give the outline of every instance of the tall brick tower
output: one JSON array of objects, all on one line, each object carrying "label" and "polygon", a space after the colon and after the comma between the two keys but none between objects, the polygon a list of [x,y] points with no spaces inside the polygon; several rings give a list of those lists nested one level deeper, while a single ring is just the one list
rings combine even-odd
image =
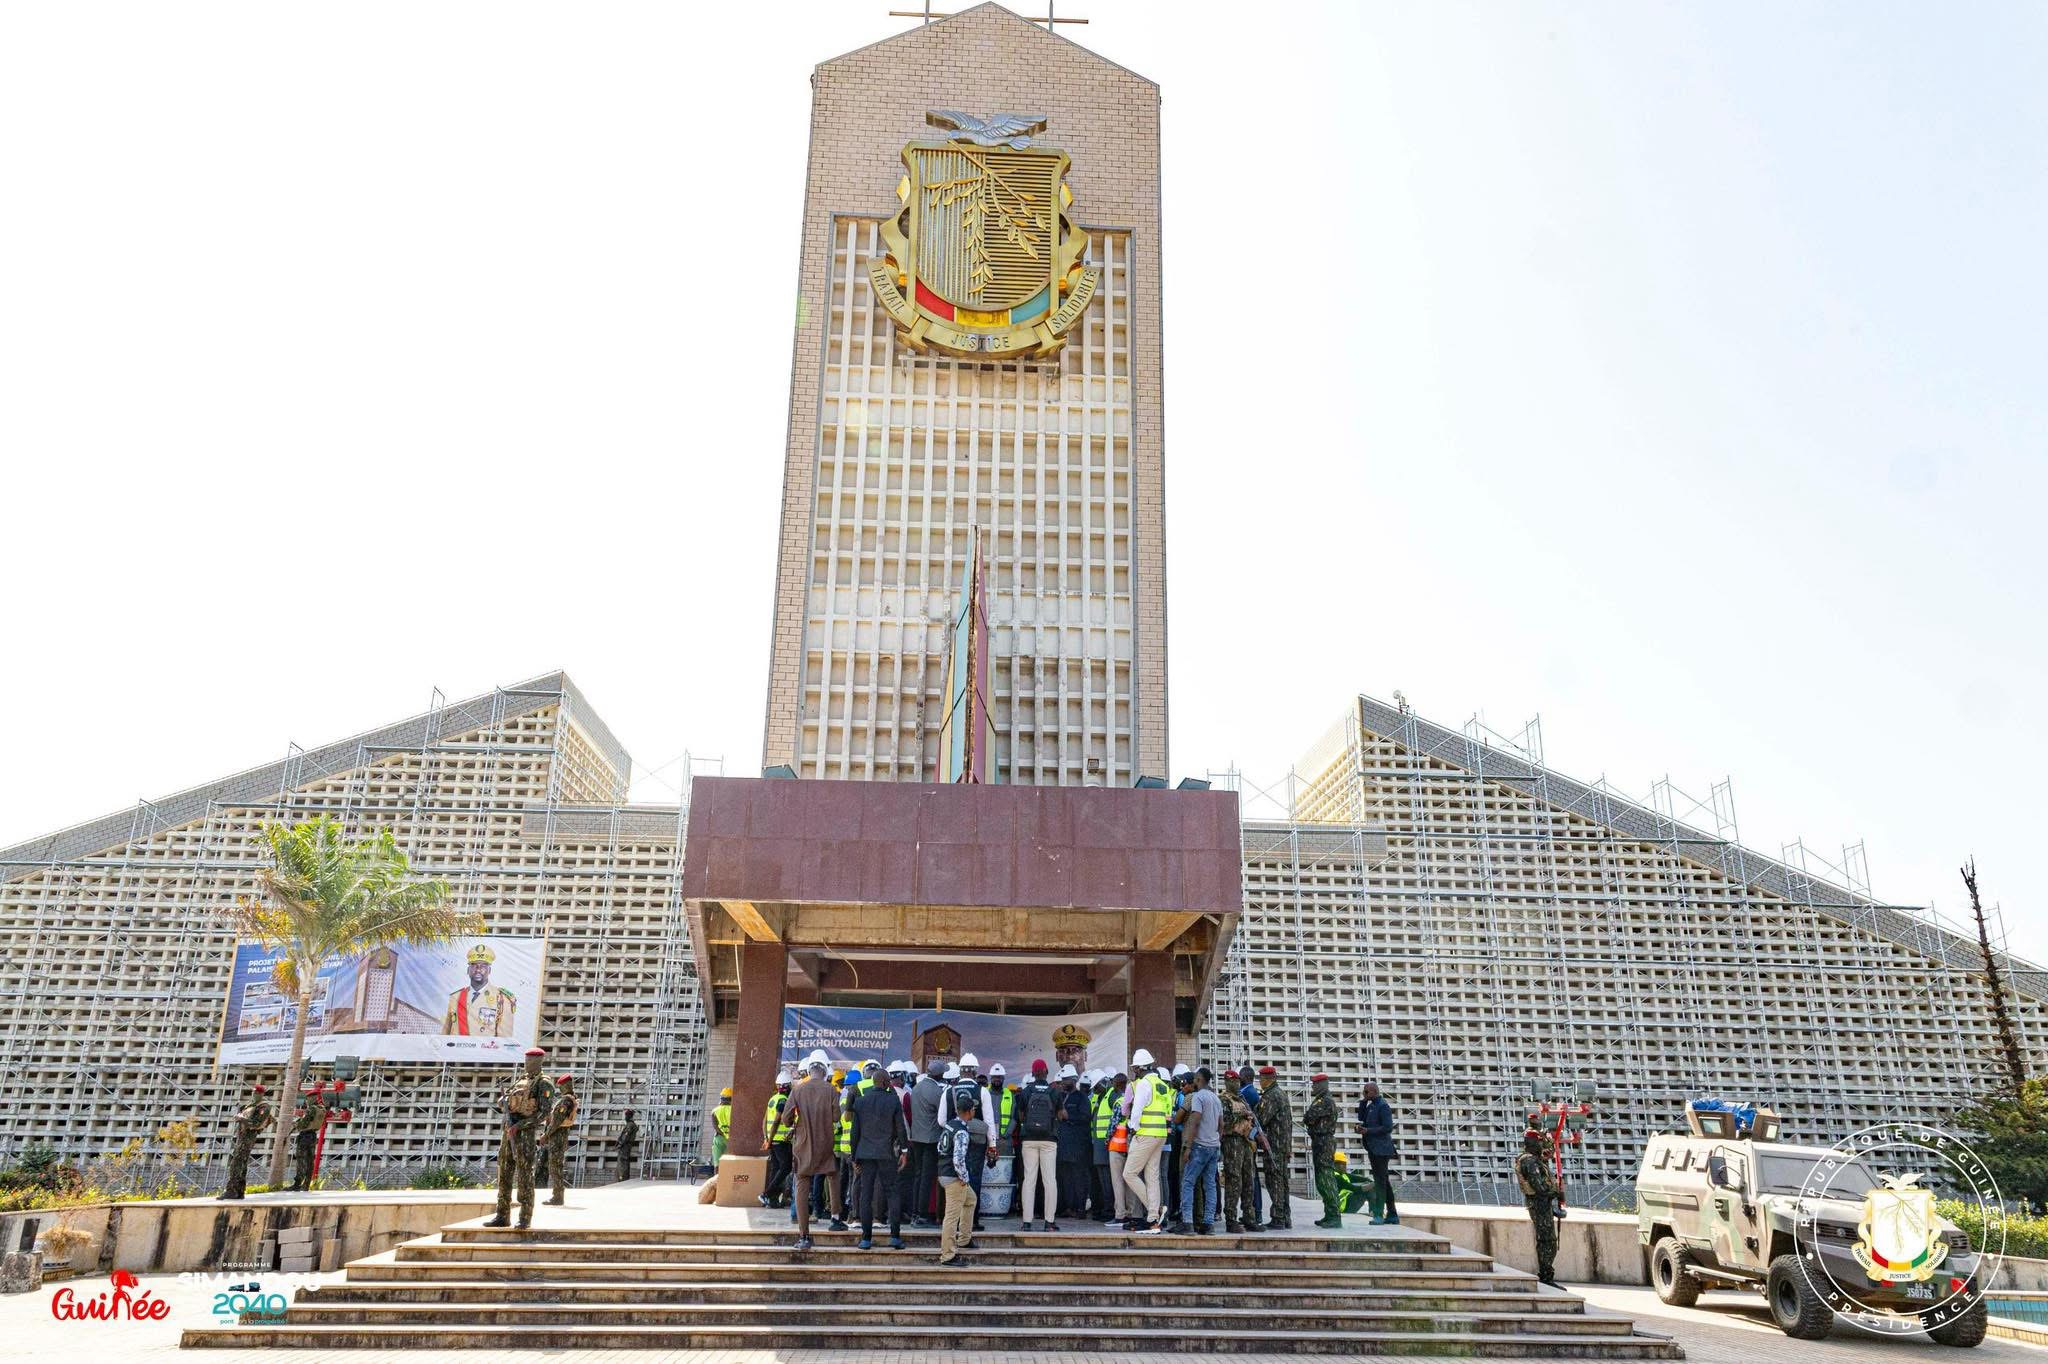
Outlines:
[{"label": "tall brick tower", "polygon": [[[994,777],[1004,783],[1127,786],[1139,775],[1167,776],[1158,86],[994,4],[984,4],[820,64],[815,74],[763,765],[790,764],[802,778],[936,780],[946,653],[971,544],[986,556],[988,712],[995,729]],[[1028,296],[1050,253],[1051,285]]]}]

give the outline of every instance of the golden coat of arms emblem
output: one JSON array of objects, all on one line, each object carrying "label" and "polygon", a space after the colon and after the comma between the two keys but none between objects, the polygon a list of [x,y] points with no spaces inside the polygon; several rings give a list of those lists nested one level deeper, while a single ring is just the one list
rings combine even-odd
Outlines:
[{"label": "golden coat of arms emblem", "polygon": [[952,132],[948,139],[911,142],[901,152],[906,171],[898,185],[899,210],[880,227],[886,253],[870,267],[870,282],[906,345],[916,351],[1005,358],[1054,355],[1087,307],[1099,282],[1099,270],[1084,264],[1086,240],[1065,215],[1073,199],[1064,179],[1070,162],[1065,151],[1039,146],[1034,138],[1048,123],[1041,115],[998,114],[985,119],[954,111],[932,111],[927,122]]},{"label": "golden coat of arms emblem", "polygon": [[1929,1279],[1949,1250],[1940,1233],[1941,1227],[1934,1190],[1917,1186],[1918,1173],[1884,1177],[1879,1187],[1867,1190],[1853,1253],[1873,1282],[1909,1282]]}]

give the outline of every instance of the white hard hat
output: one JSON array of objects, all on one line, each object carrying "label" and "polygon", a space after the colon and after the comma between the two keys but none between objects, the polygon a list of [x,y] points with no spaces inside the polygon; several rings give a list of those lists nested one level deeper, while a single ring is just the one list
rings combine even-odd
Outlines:
[{"label": "white hard hat", "polygon": [[1172,1076],[1176,1078],[1191,1073],[1191,1069],[1186,1063],[1178,1063],[1173,1067]]},{"label": "white hard hat", "polygon": [[860,1068],[864,1073],[873,1070],[880,1070],[880,1062],[873,1059],[863,1060]]},{"label": "white hard hat", "polygon": [[1172,1083],[1172,1078],[1165,1067],[1158,1067],[1154,1072],[1155,1077],[1161,1082]]},{"label": "white hard hat", "polygon": [[999,1062],[992,1064],[989,1068],[989,1076],[999,1076],[1007,1074],[1003,1064]]},{"label": "white hard hat", "polygon": [[1076,1078],[1077,1074],[1074,1066],[1070,1063],[1062,1066],[1058,1074],[1058,1078],[1063,1079],[1071,1079]]},{"label": "white hard hat", "polygon": [[1134,1066],[1148,1066],[1154,1064],[1154,1059],[1149,1050],[1141,1047],[1134,1052],[1132,1059]]},{"label": "white hard hat", "polygon": [[775,1078],[775,1085],[781,1085],[792,1083],[790,1074],[786,1071],[782,1071],[777,1074]]},{"label": "white hard hat", "polygon": [[1082,1073],[1080,1077],[1083,1083],[1087,1084],[1092,1086],[1099,1078],[1099,1072],[1093,1069],[1091,1069]]},{"label": "white hard hat", "polygon": [[961,1072],[960,1066],[956,1064],[948,1064],[945,1069],[943,1078],[951,1080],[960,1078]]},{"label": "white hard hat", "polygon": [[960,1058],[959,1065],[964,1070],[978,1067],[978,1061],[976,1056],[972,1053],[967,1053]]},{"label": "white hard hat", "polygon": [[830,1061],[826,1054],[820,1049],[812,1052],[806,1059],[805,1065],[809,1068],[815,1070],[830,1069]]},{"label": "white hard hat", "polygon": [[907,1059],[898,1059],[890,1064],[888,1068],[892,1073],[913,1073],[913,1067]]}]

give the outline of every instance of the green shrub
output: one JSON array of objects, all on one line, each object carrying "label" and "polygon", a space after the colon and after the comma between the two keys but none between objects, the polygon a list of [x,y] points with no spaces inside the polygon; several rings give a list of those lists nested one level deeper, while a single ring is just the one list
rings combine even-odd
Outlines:
[{"label": "green shrub", "polygon": [[460,1189],[471,1187],[473,1181],[465,1172],[454,1166],[441,1166],[428,1168],[413,1176],[408,1187],[417,1190]]},{"label": "green shrub", "polygon": [[[1999,1251],[2006,1255],[2027,1258],[2048,1258],[2048,1217],[1993,1210],[1989,1218],[1979,1204],[1944,1200],[1936,1204],[1940,1213],[1958,1226],[1968,1238],[1973,1249]],[[2001,1226],[2003,1231],[2002,1248],[2000,1241]]]}]

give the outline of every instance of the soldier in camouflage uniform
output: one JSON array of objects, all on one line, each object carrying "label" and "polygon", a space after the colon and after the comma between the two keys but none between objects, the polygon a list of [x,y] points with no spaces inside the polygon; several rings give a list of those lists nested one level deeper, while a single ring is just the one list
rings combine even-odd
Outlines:
[{"label": "soldier in camouflage uniform", "polygon": [[483,1225],[494,1227],[510,1226],[510,1208],[515,1186],[520,1206],[519,1228],[531,1227],[535,1203],[535,1165],[538,1135],[554,1098],[554,1086],[540,1071],[546,1052],[537,1046],[525,1051],[523,1074],[506,1087],[496,1105],[502,1116],[501,1139],[498,1160],[496,1215]]},{"label": "soldier in camouflage uniform", "polygon": [[1256,1114],[1267,1141],[1266,1193],[1271,1205],[1270,1230],[1291,1229],[1290,1183],[1293,1122],[1289,1100],[1278,1082],[1275,1067],[1268,1065],[1260,1068],[1261,1095]]},{"label": "soldier in camouflage uniform", "polygon": [[251,1100],[235,1113],[233,1121],[233,1139],[225,1188],[219,1197],[225,1200],[241,1200],[245,1198],[248,1166],[254,1144],[271,1127],[273,1112],[267,1101],[265,1086],[253,1085]]},{"label": "soldier in camouflage uniform", "polygon": [[549,1204],[559,1206],[564,1203],[567,1184],[566,1166],[568,1141],[576,1124],[580,1103],[573,1090],[573,1076],[564,1074],[557,1077],[557,1094],[546,1118],[544,1133],[552,1191]]},{"label": "soldier in camouflage uniform", "polygon": [[1237,1233],[1257,1229],[1257,1218],[1253,1203],[1253,1188],[1256,1172],[1253,1138],[1255,1119],[1251,1108],[1242,1097],[1236,1077],[1226,1071],[1220,1094],[1223,1110],[1220,1126],[1221,1133],[1222,1208],[1226,1232]]},{"label": "soldier in camouflage uniform", "polygon": [[1338,1110],[1329,1092],[1327,1074],[1318,1073],[1312,1077],[1312,1099],[1304,1115],[1303,1124],[1309,1134],[1316,1189],[1324,1204],[1324,1216],[1315,1223],[1318,1228],[1341,1229],[1341,1196],[1335,1159]]},{"label": "soldier in camouflage uniform", "polygon": [[1532,1128],[1523,1134],[1523,1151],[1515,1160],[1516,1179],[1534,1229],[1538,1277],[1542,1283],[1556,1286],[1554,1263],[1559,1241],[1557,1223],[1563,1212],[1564,1193],[1555,1176],[1551,1160],[1552,1138]]},{"label": "soldier in camouflage uniform", "polygon": [[309,1191],[320,1133],[326,1122],[326,1106],[320,1095],[303,1095],[292,1126],[294,1175],[290,1190],[296,1192]]},{"label": "soldier in camouflage uniform", "polygon": [[632,1110],[626,1110],[623,1126],[614,1141],[617,1180],[624,1181],[632,1178],[633,1163],[640,1140],[639,1129]]}]

